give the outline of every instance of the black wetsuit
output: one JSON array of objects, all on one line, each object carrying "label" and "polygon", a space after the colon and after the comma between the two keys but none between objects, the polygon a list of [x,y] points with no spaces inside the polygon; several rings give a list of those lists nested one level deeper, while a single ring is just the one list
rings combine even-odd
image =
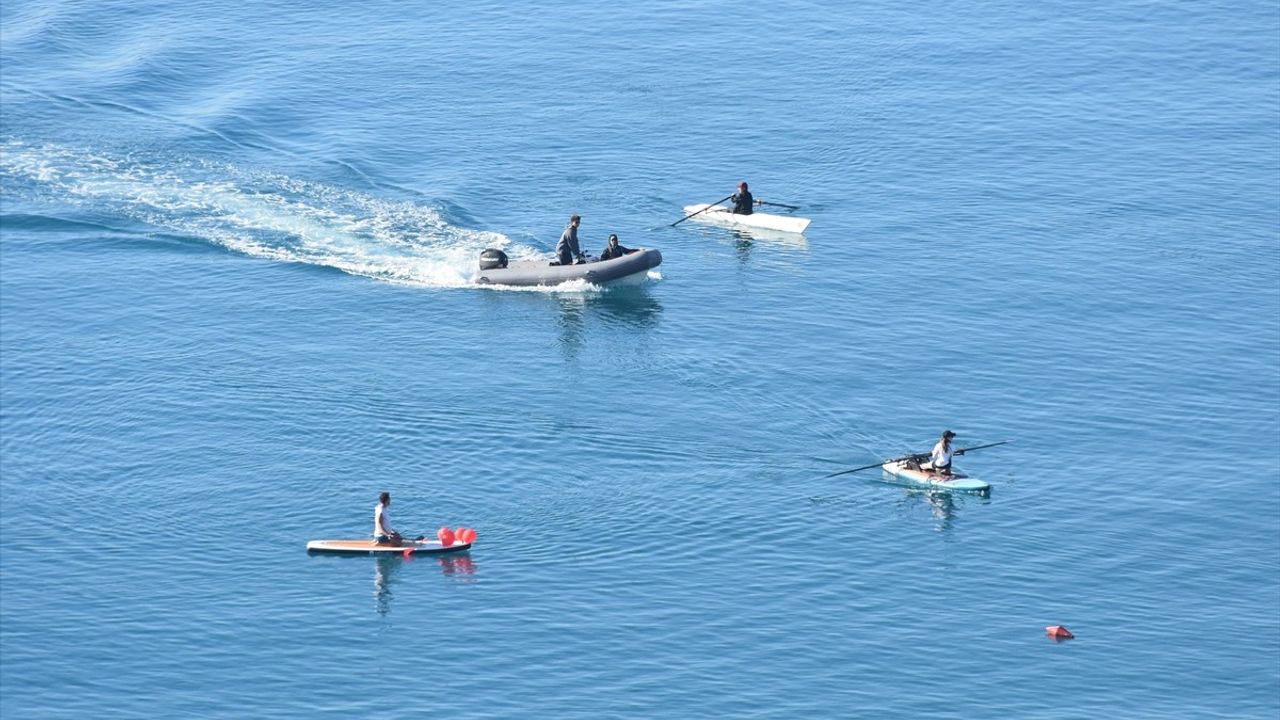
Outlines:
[{"label": "black wetsuit", "polygon": [[749,215],[753,213],[754,200],[752,195],[748,190],[744,190],[731,197],[733,205],[732,214],[738,214]]},{"label": "black wetsuit", "polygon": [[607,260],[619,257],[635,251],[624,247],[619,244],[614,248],[606,247],[604,251],[601,253],[600,260]]}]

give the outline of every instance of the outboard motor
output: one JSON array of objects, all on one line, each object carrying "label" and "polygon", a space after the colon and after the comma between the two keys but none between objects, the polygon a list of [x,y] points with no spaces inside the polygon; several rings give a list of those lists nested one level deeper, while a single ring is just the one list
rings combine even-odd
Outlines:
[{"label": "outboard motor", "polygon": [[503,251],[496,249],[485,249],[480,256],[480,270],[488,270],[504,268],[508,267],[508,257]]}]

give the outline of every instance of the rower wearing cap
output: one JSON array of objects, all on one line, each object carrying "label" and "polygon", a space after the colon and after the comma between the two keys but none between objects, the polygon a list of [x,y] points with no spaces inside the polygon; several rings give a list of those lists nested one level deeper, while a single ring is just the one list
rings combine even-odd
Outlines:
[{"label": "rower wearing cap", "polygon": [[748,188],[748,184],[744,181],[739,183],[738,188],[738,192],[730,198],[733,204],[731,212],[735,214],[749,215],[753,213],[753,206],[759,204],[763,201],[754,200]]},{"label": "rower wearing cap", "polygon": [[964,450],[953,450],[950,440],[957,435],[949,430],[944,430],[940,439],[931,452],[929,462],[921,464],[920,469],[933,471],[943,475],[952,475],[951,464],[953,455],[963,455]]}]

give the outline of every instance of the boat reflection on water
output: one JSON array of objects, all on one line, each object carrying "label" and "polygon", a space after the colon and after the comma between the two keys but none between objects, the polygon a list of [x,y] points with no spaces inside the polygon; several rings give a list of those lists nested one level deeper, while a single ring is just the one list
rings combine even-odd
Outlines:
[{"label": "boat reflection on water", "polygon": [[935,528],[937,532],[946,533],[952,529],[956,512],[956,503],[951,493],[934,491],[918,491],[929,504],[931,513],[935,521]]},{"label": "boat reflection on water", "polygon": [[469,554],[465,554],[442,556],[435,558],[441,568],[444,575],[449,576],[460,576],[464,579],[475,574],[475,564]]},{"label": "boat reflection on water", "polygon": [[395,555],[381,555],[373,558],[375,566],[374,585],[375,609],[380,616],[390,613],[391,600],[394,594],[392,590],[393,579],[411,565],[422,563],[436,563],[441,570],[443,575],[470,582],[475,572],[475,564],[468,551],[456,554],[446,555],[429,555],[420,557]]},{"label": "boat reflection on water", "polygon": [[990,497],[986,495],[955,493],[937,490],[912,488],[906,489],[903,504],[903,508],[918,507],[923,504],[927,506],[935,524],[935,531],[945,534],[951,532],[955,520],[962,507],[969,503],[990,504]]},{"label": "boat reflection on water", "polygon": [[646,285],[623,286],[608,287],[602,292],[588,298],[586,305],[588,311],[607,321],[624,324],[634,327],[647,328],[655,326],[660,318],[663,306],[650,292]]},{"label": "boat reflection on water", "polygon": [[558,325],[560,330],[559,345],[566,354],[572,357],[582,348],[588,323],[595,321],[611,326],[623,325],[643,329],[656,327],[663,309],[661,304],[644,285],[608,286],[596,292],[578,293],[557,293],[552,296],[559,307]]},{"label": "boat reflection on water", "polygon": [[787,249],[796,250],[808,250],[808,242],[805,235],[766,229],[734,229],[730,231],[739,244],[744,243],[750,244],[754,241]]},{"label": "boat reflection on water", "polygon": [[780,249],[785,252],[808,252],[808,244],[805,236],[796,234],[762,229],[754,230],[747,230],[733,229],[728,231],[733,238],[735,251],[740,265],[749,265],[753,248],[769,246],[772,251]]}]

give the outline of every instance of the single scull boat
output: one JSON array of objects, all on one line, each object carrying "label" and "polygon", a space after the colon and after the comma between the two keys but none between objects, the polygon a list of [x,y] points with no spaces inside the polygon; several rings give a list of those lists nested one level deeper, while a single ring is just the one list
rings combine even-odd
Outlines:
[{"label": "single scull boat", "polygon": [[732,227],[757,228],[800,234],[807,228],[811,221],[807,218],[771,214],[756,212],[749,215],[733,214],[727,206],[699,204],[684,207],[684,211],[690,220],[704,222]]}]

